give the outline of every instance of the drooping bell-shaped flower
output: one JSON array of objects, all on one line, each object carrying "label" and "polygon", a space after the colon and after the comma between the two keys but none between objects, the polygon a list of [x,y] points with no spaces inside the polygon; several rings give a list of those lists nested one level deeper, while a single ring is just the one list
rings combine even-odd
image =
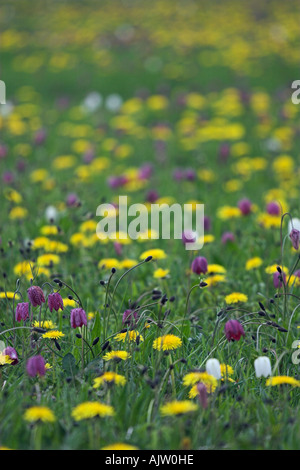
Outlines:
[{"label": "drooping bell-shaped flower", "polygon": [[196,257],[193,261],[191,266],[191,270],[195,273],[199,275],[202,274],[206,274],[206,273],[208,269],[208,265],[207,261],[205,257]]},{"label": "drooping bell-shaped flower", "polygon": [[18,303],[16,308],[15,317],[16,321],[19,322],[23,320],[24,322],[29,316],[29,304],[28,302],[24,302],[22,303]]},{"label": "drooping bell-shaped flower", "polygon": [[233,319],[228,321],[227,321],[224,328],[225,334],[226,337],[228,341],[236,341],[240,340],[241,336],[245,336],[245,332],[243,328],[243,327],[238,320]]},{"label": "drooping bell-shaped flower", "polygon": [[8,356],[12,361],[11,365],[15,365],[18,364],[18,356],[16,351],[13,347],[7,346],[3,351],[3,355]]},{"label": "drooping bell-shaped flower", "polygon": [[31,286],[27,291],[28,297],[33,307],[34,307],[42,305],[42,303],[45,303],[45,299],[43,291],[39,286]]},{"label": "drooping bell-shaped flower", "polygon": [[53,293],[49,294],[48,299],[48,306],[51,313],[52,313],[53,310],[58,311],[59,309],[63,310],[64,309],[63,300],[61,296],[58,292]]},{"label": "drooping bell-shaped flower", "polygon": [[300,237],[300,231],[294,228],[293,228],[290,233],[289,236],[292,242],[293,247],[296,251],[297,250],[299,249]]},{"label": "drooping bell-shaped flower", "polygon": [[218,359],[212,358],[210,359],[208,359],[206,363],[206,372],[210,375],[214,376],[217,380],[221,379],[221,372],[220,361],[219,363]]},{"label": "drooping bell-shaped flower", "polygon": [[27,372],[30,377],[34,377],[38,375],[43,376],[45,375],[46,371],[44,358],[40,355],[38,355],[32,357],[28,359],[26,366],[26,368]]},{"label": "drooping bell-shaped flower", "polygon": [[85,326],[87,325],[87,321],[86,312],[81,308],[76,308],[71,310],[70,320],[71,322],[71,327],[73,328],[82,327],[84,324]]},{"label": "drooping bell-shaped flower", "polygon": [[239,201],[238,206],[243,215],[247,215],[251,213],[252,207],[252,203],[248,198],[247,200],[246,198]]},{"label": "drooping bell-shaped flower", "polygon": [[256,377],[266,377],[270,376],[272,372],[271,368],[271,364],[270,359],[266,356],[259,356],[254,362],[255,371]]}]

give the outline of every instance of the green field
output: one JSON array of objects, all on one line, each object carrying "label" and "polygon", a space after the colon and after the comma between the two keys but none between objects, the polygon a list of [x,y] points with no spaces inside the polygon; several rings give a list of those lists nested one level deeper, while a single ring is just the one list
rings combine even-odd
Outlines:
[{"label": "green field", "polygon": [[[299,181],[300,105],[292,103],[292,81],[299,80],[300,42],[300,2],[263,1],[171,0],[52,1],[2,0],[0,11],[0,78],[6,84],[6,103],[0,106],[0,448],[20,450],[135,449],[143,450],[298,449],[300,436],[300,378],[297,347],[300,342],[300,257],[299,244],[300,226]],[[103,203],[118,205],[119,196],[128,196],[128,204],[192,204],[204,204],[205,218],[204,247],[200,250],[186,250],[181,239],[151,238],[151,225],[135,240],[118,236],[114,241],[97,237],[97,207]],[[272,371],[259,378],[253,362],[262,355],[270,360]],[[209,369],[208,359],[220,361],[221,378]],[[242,327],[244,335],[231,341],[224,327],[232,333],[235,326]],[[63,300],[63,310],[52,304],[54,298]]]}]

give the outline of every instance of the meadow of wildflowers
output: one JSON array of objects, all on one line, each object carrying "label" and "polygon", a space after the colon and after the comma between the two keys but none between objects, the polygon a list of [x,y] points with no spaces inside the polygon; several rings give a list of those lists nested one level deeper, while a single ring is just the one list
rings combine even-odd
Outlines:
[{"label": "meadow of wildflowers", "polygon": [[[300,43],[300,2],[218,0],[51,1],[1,1],[1,79],[6,85],[6,104],[0,105],[0,449],[139,450],[299,449],[300,435],[300,316],[300,189],[300,106],[292,102],[292,82],[299,79]],[[124,195],[129,203],[158,204],[205,204],[203,248],[197,251],[185,249],[198,233],[182,233],[182,239],[149,238],[151,227],[134,240],[117,232],[114,240],[97,236],[97,207],[103,203],[113,204],[118,211],[118,197]]]}]

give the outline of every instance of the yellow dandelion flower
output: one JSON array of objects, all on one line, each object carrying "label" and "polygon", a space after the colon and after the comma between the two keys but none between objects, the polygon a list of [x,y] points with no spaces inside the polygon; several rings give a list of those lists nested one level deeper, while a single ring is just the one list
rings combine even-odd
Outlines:
[{"label": "yellow dandelion flower", "polygon": [[47,407],[39,406],[33,406],[35,407],[28,408],[25,413],[24,415],[24,419],[30,423],[34,423],[40,421],[46,423],[51,423],[55,422],[56,419],[54,414],[53,414],[52,410]]},{"label": "yellow dandelion flower", "polygon": [[[279,265],[279,264],[274,264],[265,268],[265,272],[268,274],[273,274],[277,272],[277,268]],[[280,265],[280,267],[283,272],[287,275],[288,275],[289,271],[287,267],[286,266],[282,266]]]},{"label": "yellow dandelion flower", "polygon": [[234,371],[232,367],[229,365],[225,364],[221,363],[223,364],[220,364],[220,368],[222,377],[230,376],[233,375]]},{"label": "yellow dandelion flower", "polygon": [[52,366],[48,363],[45,364],[45,369],[48,370],[52,369]]},{"label": "yellow dandelion flower", "polygon": [[76,162],[76,160],[74,156],[68,155],[64,155],[56,158],[54,160],[52,164],[55,169],[59,170],[68,169],[74,166]]},{"label": "yellow dandelion flower", "polygon": [[158,269],[154,271],[153,277],[157,279],[164,278],[168,275],[170,271],[167,269],[158,268]]},{"label": "yellow dandelion flower", "polygon": [[20,206],[17,206],[10,210],[9,217],[12,220],[21,219],[25,218],[28,214],[28,210],[27,209]]},{"label": "yellow dandelion flower", "polygon": [[75,407],[72,411],[72,416],[76,421],[80,421],[85,419],[89,419],[97,417],[101,417],[114,416],[115,412],[113,407],[99,402],[84,402]]},{"label": "yellow dandelion flower", "polygon": [[50,320],[46,320],[44,321],[40,321],[42,322],[36,321],[34,322],[33,326],[39,328],[48,329],[52,329],[56,328],[56,325]]},{"label": "yellow dandelion flower", "polygon": [[19,293],[15,293],[10,291],[6,292],[7,293],[3,292],[0,292],[0,299],[6,299],[6,298],[10,300],[14,298],[15,295],[15,299],[16,299],[20,298],[20,294]]},{"label": "yellow dandelion flower", "polygon": [[131,259],[125,259],[119,262],[119,267],[122,269],[129,269],[138,264],[138,261]]},{"label": "yellow dandelion flower", "polygon": [[123,386],[126,384],[126,379],[125,377],[121,375],[111,371],[106,371],[108,372],[104,372],[101,376],[94,379],[94,383],[93,388],[95,388],[95,389],[100,387],[104,384],[114,384],[118,385]]},{"label": "yellow dandelion flower", "polygon": [[267,378],[266,385],[269,386],[274,386],[284,384],[288,384],[294,386],[300,387],[300,381],[295,379],[295,378],[287,376],[275,376],[268,379]]},{"label": "yellow dandelion flower", "polygon": [[136,341],[138,337],[139,339],[139,341],[144,341],[143,337],[139,332],[134,330],[131,330],[129,331],[117,334],[114,338],[115,340],[124,342],[127,340],[131,342],[132,341]]},{"label": "yellow dandelion flower", "polygon": [[117,259],[113,258],[108,258],[100,260],[98,264],[98,268],[102,269],[106,269],[119,268],[119,262]]},{"label": "yellow dandelion flower", "polygon": [[54,265],[56,265],[60,263],[60,259],[59,255],[55,254],[45,254],[37,257],[37,265],[42,266],[46,266],[46,267],[53,264]]},{"label": "yellow dandelion flower", "polygon": [[128,352],[120,350],[114,350],[116,351],[111,351],[107,353],[103,356],[103,358],[105,361],[114,360],[118,361],[123,360],[130,358],[130,356]]},{"label": "yellow dandelion flower", "polygon": [[228,206],[224,206],[220,208],[219,208],[217,212],[217,216],[222,220],[227,220],[233,218],[237,218],[241,216],[242,214],[239,208],[235,207]]},{"label": "yellow dandelion flower", "polygon": [[77,305],[76,301],[68,298],[63,298],[63,303],[64,307],[76,307]]},{"label": "yellow dandelion flower", "polygon": [[174,401],[164,404],[166,405],[161,406],[160,411],[163,416],[169,416],[185,414],[187,413],[196,411],[198,408],[196,404],[190,401],[186,400],[181,401],[175,400]]},{"label": "yellow dandelion flower", "polygon": [[42,227],[41,226],[40,233],[43,235],[47,236],[52,235],[56,235],[58,234],[58,230],[57,226],[53,225],[47,225]]},{"label": "yellow dandelion flower", "polygon": [[117,443],[112,444],[102,447],[101,451],[102,450],[138,450],[138,448],[134,446],[124,443],[117,442]]},{"label": "yellow dandelion flower", "polygon": [[206,372],[193,372],[186,374],[183,379],[183,385],[186,386],[193,386],[191,390],[190,389],[189,398],[193,398],[198,395],[197,388],[197,384],[201,382],[202,383],[206,386],[208,393],[214,392],[216,388],[218,383],[216,378]]},{"label": "yellow dandelion flower", "polygon": [[222,266],[218,264],[209,264],[207,268],[207,273],[210,274],[224,274],[226,273],[226,269]]},{"label": "yellow dandelion flower", "polygon": [[166,351],[167,350],[173,350],[179,348],[182,344],[182,340],[178,337],[172,334],[168,334],[168,335],[161,336],[154,340],[153,345],[154,349]]},{"label": "yellow dandelion flower", "polygon": [[46,333],[42,335],[42,338],[46,339],[50,339],[57,340],[65,336],[66,335],[57,330],[53,330],[53,331],[46,332]]},{"label": "yellow dandelion flower", "polygon": [[32,182],[42,182],[48,178],[49,174],[47,170],[45,169],[38,169],[34,171],[33,171],[30,176]]},{"label": "yellow dandelion flower", "polygon": [[247,302],[248,298],[245,294],[235,292],[231,294],[230,294],[225,297],[225,301],[228,305],[240,302]]},{"label": "yellow dandelion flower", "polygon": [[211,234],[207,234],[202,237],[199,237],[198,241],[202,244],[206,244],[214,242],[215,238],[215,236]]},{"label": "yellow dandelion flower", "polygon": [[4,191],[4,196],[5,194],[6,199],[17,204],[21,203],[23,199],[21,194],[14,190],[15,189],[9,188],[8,189]]},{"label": "yellow dandelion flower", "polygon": [[0,353],[0,366],[11,364],[12,364],[13,360],[9,357],[11,356],[5,355],[1,352]]},{"label": "yellow dandelion flower", "polygon": [[245,268],[247,271],[258,268],[259,267],[263,264],[263,260],[259,257],[255,257],[247,260]]},{"label": "yellow dandelion flower", "polygon": [[88,320],[90,321],[94,319],[96,314],[93,312],[88,312],[87,317]]},{"label": "yellow dandelion flower", "polygon": [[261,213],[260,215],[259,213],[257,220],[258,224],[267,229],[274,228],[279,228],[281,224],[281,216],[272,215],[267,213]]},{"label": "yellow dandelion flower", "polygon": [[206,278],[205,281],[209,287],[216,285],[222,282],[226,282],[226,278],[224,275],[220,274],[215,274],[217,275],[213,275]]},{"label": "yellow dandelion flower", "polygon": [[152,249],[144,252],[140,255],[140,259],[143,260],[150,256],[152,256],[153,260],[163,259],[166,258],[166,254],[163,250],[159,249]]},{"label": "yellow dandelion flower", "polygon": [[80,225],[80,232],[95,232],[97,227],[97,222],[93,220],[88,220],[84,222]]}]

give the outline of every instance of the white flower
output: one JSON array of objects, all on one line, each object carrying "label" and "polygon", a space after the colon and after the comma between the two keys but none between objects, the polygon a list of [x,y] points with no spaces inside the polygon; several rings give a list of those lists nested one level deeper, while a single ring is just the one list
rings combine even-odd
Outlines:
[{"label": "white flower", "polygon": [[262,377],[260,376],[266,377],[270,376],[272,371],[271,370],[271,364],[270,359],[266,356],[260,356],[262,357],[258,357],[254,362],[256,377]]},{"label": "white flower", "polygon": [[0,109],[0,115],[4,117],[8,117],[13,111],[14,110],[14,106],[12,102],[8,101],[7,100],[6,104],[1,104]]},{"label": "white flower", "polygon": [[94,112],[95,111],[102,105],[102,100],[103,102],[102,96],[97,92],[92,92],[88,94],[84,100],[83,105],[84,109],[90,112]]},{"label": "white flower", "polygon": [[288,227],[288,236],[291,233],[292,229],[296,229],[296,230],[300,231],[300,219],[298,218],[294,218],[291,220],[289,220]]},{"label": "white flower", "polygon": [[58,217],[58,213],[57,209],[53,206],[49,206],[46,208],[45,215],[45,216],[49,223],[50,222],[54,222],[56,221]]},{"label": "white flower", "polygon": [[206,363],[206,372],[210,375],[214,376],[217,380],[221,379],[221,373],[220,362],[216,359],[209,359]]},{"label": "white flower", "polygon": [[112,94],[107,97],[105,102],[105,106],[108,111],[115,112],[119,110],[122,105],[123,101],[120,95],[116,94]]}]

